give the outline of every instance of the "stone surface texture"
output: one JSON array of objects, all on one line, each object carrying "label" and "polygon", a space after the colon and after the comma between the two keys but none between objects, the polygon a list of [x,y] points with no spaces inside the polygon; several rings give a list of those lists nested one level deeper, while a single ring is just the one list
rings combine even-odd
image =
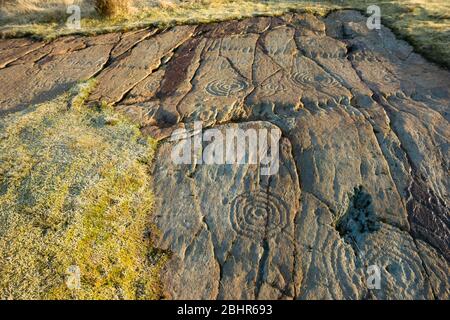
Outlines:
[{"label": "stone surface texture", "polygon": [[[152,221],[160,231],[153,236],[155,246],[171,253],[162,276],[167,298],[180,299],[450,299],[450,222],[449,207],[450,73],[419,56],[407,42],[397,39],[390,29],[368,30],[365,17],[354,11],[336,11],[324,18],[306,14],[289,14],[276,18],[264,17],[197,26],[180,26],[167,30],[144,30],[93,37],[66,37],[46,44],[29,40],[3,40],[0,44],[0,115],[20,110],[62,92],[78,81],[96,76],[99,84],[89,98],[90,103],[110,102],[140,125],[144,133],[160,141],[152,172],[154,181],[155,205]],[[264,129],[280,133],[278,174],[262,176],[256,164],[231,165],[173,164],[171,153],[176,143],[169,138],[176,128],[190,128],[195,121],[202,121],[204,129],[214,128],[223,133],[228,129]],[[369,289],[367,268],[377,265],[381,272],[381,289]]]}]

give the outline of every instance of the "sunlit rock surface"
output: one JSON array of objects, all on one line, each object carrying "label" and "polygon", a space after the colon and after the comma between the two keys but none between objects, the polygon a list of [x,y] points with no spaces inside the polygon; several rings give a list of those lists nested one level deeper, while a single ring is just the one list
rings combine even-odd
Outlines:
[{"label": "sunlit rock surface", "polygon": [[[144,30],[85,38],[69,37],[46,43],[23,40],[0,41],[0,114],[6,114],[52,97],[70,88],[75,82],[95,76],[99,82],[88,103],[110,102],[140,125],[144,133],[161,141],[152,169],[155,197],[153,220],[160,232],[154,235],[155,246],[172,254],[162,275],[167,298],[203,299],[450,299],[449,137],[450,73],[418,56],[410,46],[384,27],[379,30],[368,30],[365,17],[354,11],[337,11],[322,19],[305,13],[273,18],[264,17],[199,26],[182,26],[167,30]],[[174,164],[170,155],[177,142],[168,139],[175,129],[191,128],[195,121],[202,121],[203,129],[215,128],[224,133],[229,128],[279,131],[279,171],[272,176],[261,175],[260,166],[253,164],[230,165]],[[368,269],[374,265],[380,269],[380,289],[371,289]]]}]

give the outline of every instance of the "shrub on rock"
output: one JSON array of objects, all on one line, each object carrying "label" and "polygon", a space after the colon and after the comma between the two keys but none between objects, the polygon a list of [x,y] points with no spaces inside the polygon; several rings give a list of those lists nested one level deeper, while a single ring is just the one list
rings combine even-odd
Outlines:
[{"label": "shrub on rock", "polygon": [[113,17],[121,15],[124,15],[128,13],[130,9],[130,0],[95,0],[95,7],[98,13],[103,16],[108,17]]}]

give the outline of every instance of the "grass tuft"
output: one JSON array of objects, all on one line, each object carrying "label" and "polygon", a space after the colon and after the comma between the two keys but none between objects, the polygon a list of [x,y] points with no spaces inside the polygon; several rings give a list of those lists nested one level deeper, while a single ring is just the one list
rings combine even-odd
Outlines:
[{"label": "grass tuft", "polygon": [[130,9],[130,0],[95,0],[95,8],[100,15],[104,17],[110,17],[125,16],[129,13]]}]

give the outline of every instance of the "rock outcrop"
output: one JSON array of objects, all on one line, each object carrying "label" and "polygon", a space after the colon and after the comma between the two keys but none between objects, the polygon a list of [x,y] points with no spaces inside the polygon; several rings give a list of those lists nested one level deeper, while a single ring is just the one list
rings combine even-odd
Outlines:
[{"label": "rock outcrop", "polygon": [[[337,11],[323,18],[307,14],[289,14],[278,18],[263,17],[198,26],[182,26],[160,32],[148,30],[86,38],[65,38],[45,44],[20,39],[0,44],[0,113],[9,113],[65,90],[76,81],[95,76],[100,83],[90,97],[90,103],[110,102],[140,125],[143,132],[161,141],[152,171],[154,179],[155,205],[153,221],[161,233],[153,239],[156,246],[172,254],[162,275],[167,297],[179,299],[450,299],[449,139],[450,73],[423,59],[405,42],[396,38],[390,29],[368,30],[365,17],[354,11]],[[266,130],[280,135],[278,172],[272,175],[261,175],[260,164],[175,164],[170,157],[178,141],[168,138],[177,128],[191,129],[195,121],[202,121],[203,129],[214,128],[223,134],[230,129]],[[371,265],[380,270],[380,290],[369,286]],[[192,131],[187,140],[203,133]]]}]

